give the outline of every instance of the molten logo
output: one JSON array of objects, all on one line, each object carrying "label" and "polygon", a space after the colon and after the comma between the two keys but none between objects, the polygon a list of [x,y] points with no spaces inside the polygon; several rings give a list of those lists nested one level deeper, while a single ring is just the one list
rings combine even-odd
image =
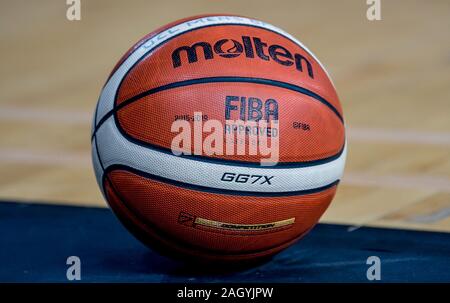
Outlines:
[{"label": "molten logo", "polygon": [[172,54],[172,60],[174,68],[182,66],[182,53],[186,54],[188,63],[192,63],[197,62],[199,57],[198,50],[203,51],[203,57],[207,60],[213,59],[215,54],[224,58],[235,58],[243,54],[249,59],[258,58],[267,61],[271,61],[271,59],[277,63],[286,67],[293,66],[302,73],[306,68],[309,77],[314,79],[312,64],[305,57],[300,54],[291,52],[283,46],[274,44],[269,46],[259,38],[255,37],[241,36],[241,42],[233,39],[222,39],[215,42],[213,46],[207,42],[197,42],[190,46],[182,46],[174,50]]},{"label": "molten logo", "polygon": [[230,40],[226,39],[222,39],[222,40],[217,41],[214,46],[214,51],[220,56],[226,58],[233,58],[239,56],[243,51],[243,47],[238,41],[231,39],[232,44],[234,45],[230,48],[228,48],[224,51],[223,49],[225,46]]}]

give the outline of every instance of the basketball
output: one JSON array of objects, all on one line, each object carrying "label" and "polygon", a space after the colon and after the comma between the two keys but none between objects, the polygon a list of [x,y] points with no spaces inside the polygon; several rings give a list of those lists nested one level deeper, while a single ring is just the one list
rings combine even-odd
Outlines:
[{"label": "basketball", "polygon": [[311,290],[317,297],[317,288],[301,287],[305,283],[449,283],[450,277],[450,36],[450,1],[349,1],[203,1],[183,0],[121,1],[46,0],[40,1],[3,1],[0,7],[0,32],[2,61],[0,111],[0,231],[0,283],[15,284],[43,283],[74,284],[101,283],[101,292],[105,294],[104,284],[131,283],[144,283],[145,297],[214,301],[219,297],[255,302],[306,295],[302,290]]},{"label": "basketball", "polygon": [[188,18],[171,23],[147,35],[127,51],[113,69],[100,94],[92,124],[92,161],[99,186],[110,207],[126,228],[144,243],[166,255],[182,258],[211,261],[252,261],[272,256],[299,240],[313,228],[332,201],[344,169],[346,154],[345,128],[342,109],[334,85],[323,65],[300,41],[284,31],[268,23],[239,16],[206,15]]}]

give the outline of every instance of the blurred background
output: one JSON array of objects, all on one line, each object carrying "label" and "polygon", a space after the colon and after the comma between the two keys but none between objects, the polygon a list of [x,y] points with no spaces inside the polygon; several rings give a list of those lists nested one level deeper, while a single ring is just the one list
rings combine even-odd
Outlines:
[{"label": "blurred background", "polygon": [[365,0],[249,1],[136,1],[81,0],[81,21],[70,21],[65,17],[68,6],[65,0],[15,1],[0,0],[0,172],[0,200],[106,207],[95,180],[90,158],[90,123],[100,90],[112,68],[125,51],[147,33],[172,21],[192,15],[210,13],[239,14],[272,23],[297,37],[323,62],[333,79],[342,102],[348,131],[349,151],[345,175],[335,200],[322,218],[323,222],[351,224],[355,229],[362,225],[450,231],[450,1],[381,0],[381,21],[369,21],[366,16],[368,6]]}]

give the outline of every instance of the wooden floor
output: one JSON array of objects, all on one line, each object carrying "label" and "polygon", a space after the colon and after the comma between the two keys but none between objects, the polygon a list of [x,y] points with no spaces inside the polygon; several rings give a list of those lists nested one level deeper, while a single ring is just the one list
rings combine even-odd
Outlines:
[{"label": "wooden floor", "polygon": [[283,28],[304,42],[329,69],[342,100],[348,129],[349,153],[344,180],[332,205],[323,217],[323,221],[352,224],[356,227],[366,225],[450,231],[450,4],[449,0],[417,1],[382,1],[382,21],[370,22],[366,19],[366,3],[360,0],[332,1],[265,1],[132,1],[82,0],[82,21],[67,22],[65,1],[20,1],[3,1],[0,5],[0,54],[1,62],[0,87],[0,199],[36,201],[106,207],[96,184],[90,160],[90,119],[103,83],[115,63],[126,50],[143,35],[164,24],[186,16],[204,13],[233,13],[261,19]]}]

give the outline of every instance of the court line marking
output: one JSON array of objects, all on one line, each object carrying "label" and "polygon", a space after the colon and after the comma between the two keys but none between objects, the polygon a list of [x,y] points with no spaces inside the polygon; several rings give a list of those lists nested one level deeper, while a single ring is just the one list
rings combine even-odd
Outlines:
[{"label": "court line marking", "polygon": [[357,230],[365,226],[363,224],[359,224],[357,225],[350,226],[347,228],[347,232],[352,232]]},{"label": "court line marking", "polygon": [[11,121],[35,123],[45,123],[70,124],[81,124],[83,125],[91,123],[93,114],[85,111],[49,109],[47,108],[30,108],[18,106],[2,106],[0,109],[0,121]]},{"label": "court line marking", "polygon": [[89,155],[85,152],[75,153],[77,152],[57,151],[35,151],[24,149],[2,148],[0,151],[0,162],[8,164],[16,164],[56,166],[66,166],[89,167],[91,159]]},{"label": "court line marking", "polygon": [[[366,260],[358,260],[356,261],[347,261],[325,262],[320,262],[314,263],[306,264],[301,268],[307,268],[330,267],[340,267],[356,265],[366,265]],[[393,259],[386,258],[382,258],[382,263],[397,263],[401,262],[420,261],[426,261],[431,259],[428,257],[407,257],[405,258],[391,258]],[[296,263],[297,259],[295,258],[290,260],[290,262],[284,263],[280,263],[283,265],[288,265]],[[305,256],[300,257],[303,259],[304,257]]]},{"label": "court line marking", "polygon": [[415,216],[406,220],[407,221],[415,223],[426,224],[431,224],[439,221],[445,219],[450,216],[450,207],[446,207],[448,208],[441,209],[437,211],[430,213],[431,214],[419,215]]},{"label": "court line marking", "polygon": [[347,129],[347,133],[350,141],[363,142],[376,142],[403,143],[429,145],[437,145],[450,146],[450,133],[438,132],[413,131],[411,130],[384,129],[376,128],[370,128],[352,127]]},{"label": "court line marking", "polygon": [[[450,179],[444,177],[440,177],[421,175],[375,175],[367,173],[354,172],[344,173],[344,174],[342,183],[346,185],[365,187],[376,187],[381,188],[427,190],[433,192],[441,192],[450,193]],[[353,232],[378,220],[389,214],[395,213],[409,206],[407,205],[403,205],[395,209],[390,209],[389,211],[364,221],[348,227],[346,232]],[[416,221],[412,220],[405,220],[414,223],[431,223],[424,220],[433,220],[437,221],[437,217],[441,218],[443,215],[448,216],[448,212],[443,214],[438,214],[434,217],[430,216],[424,216],[420,219]],[[408,205],[417,203],[416,201]]]},{"label": "court line marking", "polygon": [[[450,132],[444,132],[420,131],[377,128],[355,127],[349,127],[346,131],[350,142],[380,142],[402,144],[400,143],[427,145],[450,146]],[[71,125],[85,125],[91,123],[93,113],[82,111],[57,110],[57,109],[30,108],[17,106],[0,106],[0,121],[39,123],[56,123],[60,125],[66,124]]]},{"label": "court line marking", "polygon": [[342,183],[346,185],[391,188],[397,189],[401,188],[408,189],[419,189],[442,192],[446,192],[450,193],[450,179],[445,177],[430,176],[424,175],[394,175],[390,174],[382,175],[377,175],[369,173],[359,172],[349,172],[344,174]]}]

